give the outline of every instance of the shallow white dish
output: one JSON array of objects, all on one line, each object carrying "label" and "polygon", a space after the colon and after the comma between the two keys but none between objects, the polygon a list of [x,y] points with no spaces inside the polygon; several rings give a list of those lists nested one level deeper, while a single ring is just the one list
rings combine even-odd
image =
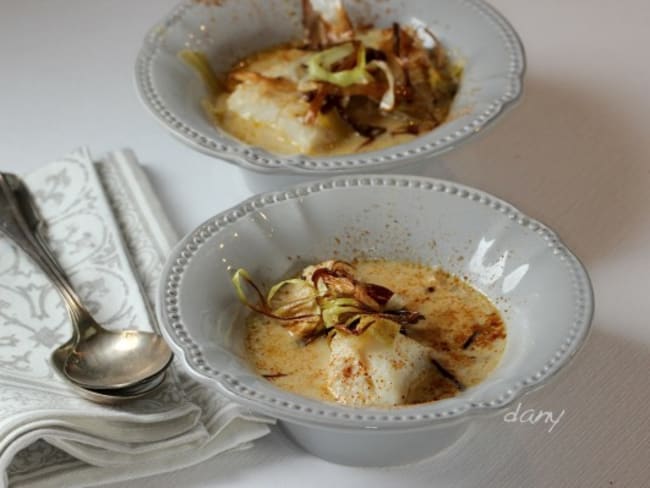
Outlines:
[{"label": "shallow white dish", "polygon": [[[541,385],[562,368],[577,351],[587,335],[593,311],[593,295],[586,270],[552,231],[495,197],[475,189],[453,183],[421,177],[387,176],[343,177],[301,185],[288,190],[256,196],[212,218],[184,238],[171,255],[162,275],[157,308],[164,334],[190,373],[253,410],[277,418],[286,432],[308,451],[334,462],[357,465],[401,464],[428,457],[455,441],[474,418],[499,411],[530,390]],[[335,256],[345,260],[359,255],[360,250],[374,257],[410,260],[443,267],[466,278],[495,302],[505,318],[508,334],[507,347],[500,365],[484,382],[452,398],[433,403],[392,409],[356,409],[307,399],[281,390],[252,371],[243,355],[243,318],[248,312],[237,299],[229,278],[233,270],[242,266],[266,286],[309,264]]]},{"label": "shallow white dish", "polygon": [[195,75],[176,55],[180,50],[190,48],[206,52],[216,72],[226,72],[237,60],[256,51],[302,37],[300,21],[301,0],[264,0],[262,9],[260,2],[252,0],[221,0],[200,2],[188,1],[178,6],[148,33],[138,56],[135,73],[137,87],[141,100],[158,121],[175,136],[195,149],[246,168],[263,172],[302,174],[319,174],[385,170],[443,153],[474,136],[495,120],[520,97],[525,66],[524,51],[516,32],[498,12],[482,0],[361,0],[344,2],[354,20],[370,21],[380,27],[396,21],[405,24],[426,24],[455,56],[465,60],[465,73],[448,122],[411,142],[379,151],[341,157],[279,156],[238,141],[212,125],[199,104],[205,96],[205,89]]}]

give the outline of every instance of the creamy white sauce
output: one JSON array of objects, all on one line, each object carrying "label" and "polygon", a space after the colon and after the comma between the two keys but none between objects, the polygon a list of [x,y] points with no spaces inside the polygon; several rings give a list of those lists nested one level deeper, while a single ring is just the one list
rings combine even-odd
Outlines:
[{"label": "creamy white sauce", "polygon": [[[372,398],[377,399],[377,406],[419,403],[433,401],[456,395],[460,386],[467,388],[482,382],[497,365],[505,347],[506,339],[506,328],[499,312],[487,297],[461,279],[442,270],[412,263],[388,261],[361,261],[356,263],[356,277],[360,280],[385,286],[401,296],[409,310],[420,312],[426,318],[416,324],[406,326],[406,337],[410,342],[417,341],[417,347],[405,342],[399,346],[402,354],[406,351],[411,357],[398,356],[374,368],[384,368],[386,376],[397,381],[409,380],[409,384],[399,388],[385,388],[373,397],[363,393],[363,386],[360,381],[357,398],[349,385],[359,381],[359,368],[347,368],[343,356],[333,357],[328,338],[323,336],[305,346],[287,331],[282,322],[257,314],[251,316],[247,324],[246,347],[249,359],[257,372],[265,376],[277,386],[297,394],[321,400],[358,405]],[[422,361],[422,348],[427,348],[431,361]],[[332,366],[337,366],[338,381],[332,382]],[[453,380],[445,376],[440,367],[453,376]],[[345,346],[336,349],[345,355]],[[418,368],[411,371],[402,371],[401,368]],[[404,398],[395,398],[400,393]]]}]

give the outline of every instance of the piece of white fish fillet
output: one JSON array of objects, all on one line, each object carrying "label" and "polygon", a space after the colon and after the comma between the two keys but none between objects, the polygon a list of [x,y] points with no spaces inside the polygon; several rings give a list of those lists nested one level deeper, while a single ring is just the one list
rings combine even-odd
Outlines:
[{"label": "piece of white fish fillet", "polygon": [[416,384],[418,379],[431,370],[431,349],[399,333],[400,325],[394,322],[380,319],[359,335],[337,332],[330,344],[331,351],[328,368],[328,388],[338,402],[352,406],[393,406],[407,403],[411,385]]},{"label": "piece of white fish fillet", "polygon": [[304,82],[307,60],[314,53],[294,48],[286,48],[258,54],[233,76],[241,81],[227,99],[226,109],[261,129],[270,129],[272,136],[294,147],[298,152],[309,153],[325,149],[339,140],[346,133],[347,128],[335,111],[318,115],[312,123],[305,123],[305,117],[309,109],[309,104],[297,86]]},{"label": "piece of white fish fillet", "polygon": [[271,80],[261,78],[254,82],[243,82],[239,84],[227,99],[227,110],[256,125],[268,127],[273,130],[277,137],[289,142],[299,152],[308,153],[325,148],[340,139],[342,128],[340,123],[333,112],[327,115],[321,115],[311,124],[304,123],[304,119],[309,106],[297,90],[286,90]]}]

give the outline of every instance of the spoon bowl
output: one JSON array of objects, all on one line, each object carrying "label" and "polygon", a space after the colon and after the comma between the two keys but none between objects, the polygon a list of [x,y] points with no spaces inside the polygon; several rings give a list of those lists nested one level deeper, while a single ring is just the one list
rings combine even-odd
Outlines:
[{"label": "spoon bowl", "polygon": [[54,351],[51,356],[51,360],[55,370],[67,383],[69,388],[82,397],[93,402],[106,405],[113,405],[140,398],[149,394],[156,390],[163,382],[166,376],[166,369],[162,370],[156,375],[138,384],[124,388],[109,390],[104,389],[100,390],[96,390],[85,388],[71,381],[64,373],[64,366],[70,354],[72,346],[72,342],[68,342]]},{"label": "spoon bowl", "polygon": [[62,370],[68,379],[85,388],[97,390],[111,390],[124,388],[146,381],[155,376],[168,366],[173,356],[171,351],[160,335],[134,330],[110,331],[97,327],[94,334],[81,340],[73,348],[66,348],[69,354],[63,364]]}]

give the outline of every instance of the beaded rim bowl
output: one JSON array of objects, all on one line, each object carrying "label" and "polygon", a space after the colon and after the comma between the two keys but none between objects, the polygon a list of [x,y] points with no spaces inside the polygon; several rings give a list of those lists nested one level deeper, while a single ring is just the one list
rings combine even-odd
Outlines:
[{"label": "beaded rim bowl", "polygon": [[290,174],[329,174],[385,170],[439,155],[470,139],[495,121],[521,97],[525,68],[524,50],[518,35],[505,18],[492,7],[481,0],[387,0],[380,2],[361,0],[347,4],[353,19],[370,19],[377,25],[387,25],[396,20],[406,24],[424,24],[431,28],[455,57],[464,60],[465,72],[448,121],[432,131],[406,143],[377,151],[333,157],[280,156],[237,140],[211,124],[203,112],[201,104],[206,92],[195,76],[176,56],[179,51],[189,47],[204,51],[217,71],[227,71],[238,59],[250,53],[300,37],[302,33],[297,13],[300,9],[300,0],[268,0],[262,10],[251,0],[189,1],[176,7],[147,34],[136,61],[135,80],[140,99],[153,116],[174,136],[198,151],[254,171]]},{"label": "beaded rim bowl", "polygon": [[[456,420],[505,408],[526,392],[541,386],[571,360],[588,335],[594,308],[592,287],[586,270],[553,231],[502,200],[474,188],[432,178],[372,175],[353,177],[340,177],[255,196],[208,220],[184,238],[170,256],[161,277],[157,307],[164,334],[188,370],[199,380],[212,384],[228,396],[253,409],[279,419],[326,426],[388,429],[422,428],[434,422]],[[508,333],[507,349],[497,369],[483,382],[452,398],[425,404],[388,409],[347,407],[317,401],[280,390],[251,370],[234,338],[241,329],[242,311],[229,279],[234,268],[245,267],[262,282],[271,283],[285,275],[299,253],[304,264],[336,255],[346,260],[360,249],[370,249],[370,254],[388,259],[408,259],[441,266],[464,277],[494,301],[505,317]]]}]

